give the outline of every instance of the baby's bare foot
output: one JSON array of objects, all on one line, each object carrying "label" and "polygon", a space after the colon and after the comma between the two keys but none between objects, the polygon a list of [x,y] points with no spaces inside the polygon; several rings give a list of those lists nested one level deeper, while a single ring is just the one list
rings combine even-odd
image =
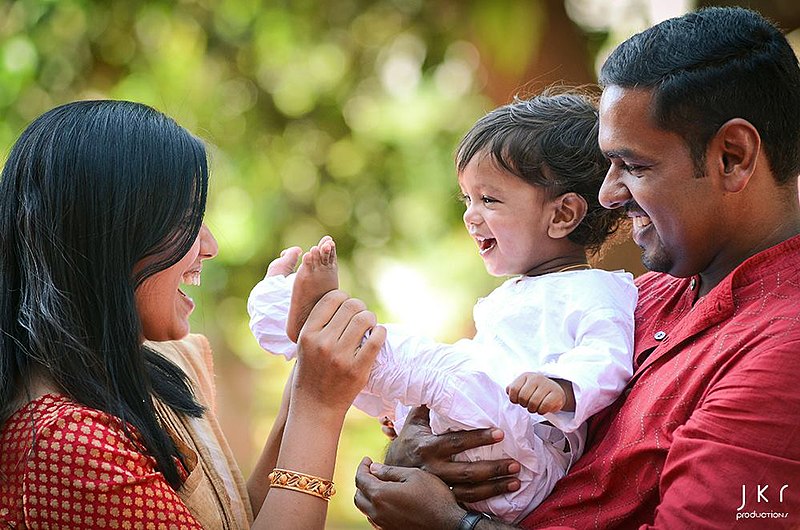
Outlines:
[{"label": "baby's bare foot", "polygon": [[338,266],[335,249],[335,244],[331,236],[324,236],[319,243],[303,255],[302,262],[295,279],[287,323],[287,335],[292,341],[297,342],[300,331],[316,303],[327,293],[338,288]]},{"label": "baby's bare foot", "polygon": [[281,252],[279,257],[272,261],[268,266],[266,275],[267,277],[281,275],[285,276],[290,274],[295,271],[298,259],[302,252],[301,248],[296,246],[285,249]]}]

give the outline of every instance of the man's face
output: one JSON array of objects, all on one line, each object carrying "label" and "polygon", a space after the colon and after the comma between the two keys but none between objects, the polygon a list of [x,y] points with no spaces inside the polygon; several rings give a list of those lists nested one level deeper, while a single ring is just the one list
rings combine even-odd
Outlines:
[{"label": "man's face", "polygon": [[653,121],[651,107],[651,91],[644,89],[626,89],[610,85],[604,90],[600,103],[600,120],[599,141],[601,149],[612,163],[600,190],[600,201],[607,208],[624,207],[632,221],[632,235],[635,243],[643,249],[642,261],[648,269],[683,277],[703,272],[718,255],[717,248],[724,244],[724,229],[719,209],[719,193],[714,191],[713,180],[697,174],[687,144],[678,134],[659,129]]}]

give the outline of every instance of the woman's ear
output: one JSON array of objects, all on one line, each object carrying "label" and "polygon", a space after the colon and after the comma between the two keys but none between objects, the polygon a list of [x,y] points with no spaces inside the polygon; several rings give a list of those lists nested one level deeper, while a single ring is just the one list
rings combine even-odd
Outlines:
[{"label": "woman's ear", "polygon": [[572,192],[568,192],[555,198],[553,202],[553,214],[548,229],[548,234],[551,238],[558,239],[565,238],[578,226],[585,216],[588,209],[588,205],[585,199],[576,193]]},{"label": "woman's ear", "polygon": [[756,163],[759,156],[761,142],[759,133],[751,123],[741,118],[735,118],[728,121],[721,126],[709,143],[706,155],[707,159],[706,170],[712,171],[721,178],[722,187],[728,192],[735,193],[744,189],[747,185],[756,168]]}]

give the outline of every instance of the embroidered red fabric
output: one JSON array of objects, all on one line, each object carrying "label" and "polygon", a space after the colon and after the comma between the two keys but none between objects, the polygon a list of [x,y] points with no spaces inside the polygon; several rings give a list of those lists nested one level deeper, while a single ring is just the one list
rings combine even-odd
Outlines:
[{"label": "embroidered red fabric", "polygon": [[123,430],[120,420],[113,416],[81,405],[64,396],[49,394],[32,401],[16,412],[2,427],[0,437],[0,527],[95,529],[197,529],[201,528],[176,493],[155,468],[155,460],[147,455],[134,432],[132,441]]}]

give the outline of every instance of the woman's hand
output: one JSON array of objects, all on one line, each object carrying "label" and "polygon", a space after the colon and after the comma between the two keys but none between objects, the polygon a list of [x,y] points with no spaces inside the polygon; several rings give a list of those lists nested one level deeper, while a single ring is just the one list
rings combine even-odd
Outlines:
[{"label": "woman's hand", "polygon": [[314,307],[301,331],[298,341],[298,357],[290,407],[309,407],[308,410],[323,411],[327,409],[344,414],[357,394],[366,384],[371,367],[386,336],[386,329],[378,325],[375,315],[367,310],[364,303],[339,290],[334,290],[324,295]]},{"label": "woman's hand", "polygon": [[[324,295],[311,311],[299,335],[297,360],[290,394],[284,394],[289,401],[289,410],[275,467],[327,479],[333,477],[336,452],[345,414],[356,395],[366,384],[370,369],[385,338],[385,329],[376,325],[375,315],[367,311],[363,303],[338,290],[333,290]],[[305,495],[282,488],[270,488],[252,528],[287,529],[323,529],[328,504],[312,495]],[[363,339],[370,330],[369,338]]]},{"label": "woman's hand", "polygon": [[413,409],[407,417],[404,427],[390,446],[385,459],[386,463],[393,466],[416,467],[435,475],[452,488],[452,492],[459,502],[474,502],[519,489],[520,481],[514,475],[520,471],[520,464],[510,459],[492,461],[456,462],[452,460],[453,456],[468,449],[496,443],[503,439],[503,432],[497,429],[484,429],[451,432],[435,436],[430,429],[429,410],[423,406]]}]

